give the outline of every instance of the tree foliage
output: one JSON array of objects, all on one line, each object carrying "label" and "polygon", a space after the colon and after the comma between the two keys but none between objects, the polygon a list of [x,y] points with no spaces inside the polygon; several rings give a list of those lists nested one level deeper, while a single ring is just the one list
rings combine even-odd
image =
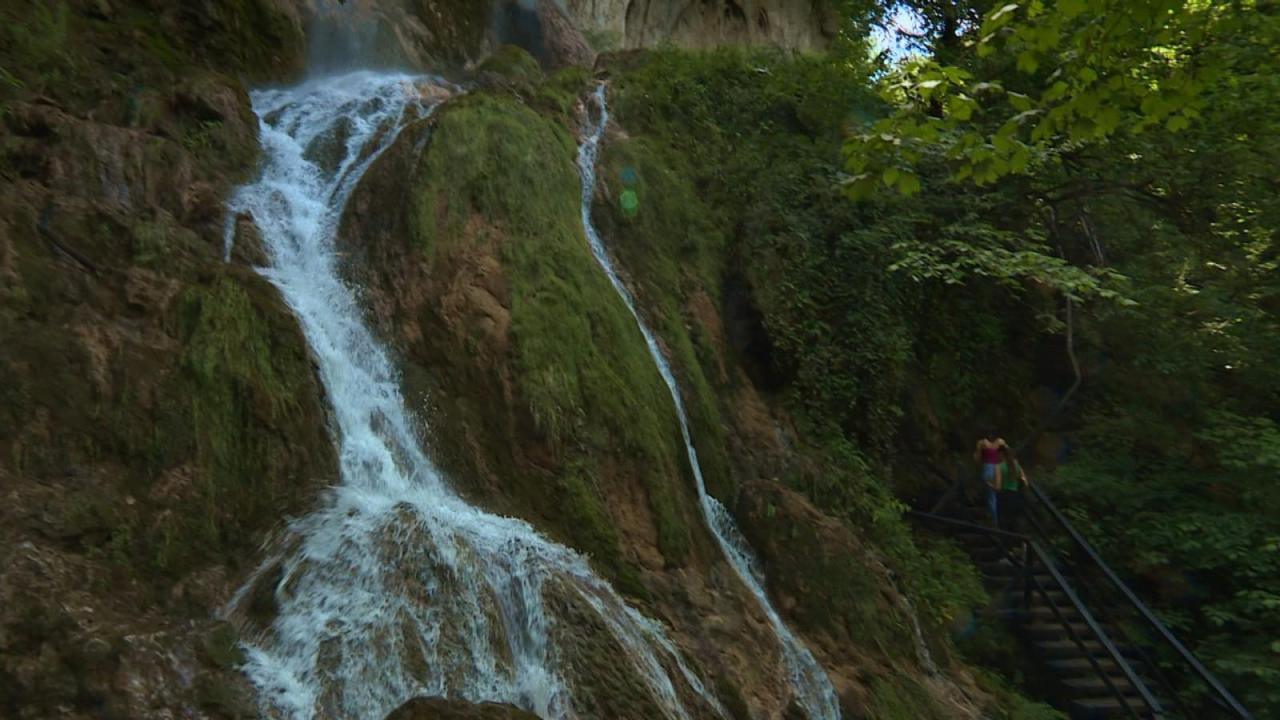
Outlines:
[{"label": "tree foliage", "polygon": [[988,184],[1008,174],[1029,173],[1085,146],[1123,134],[1134,135],[1159,127],[1177,133],[1203,118],[1207,105],[1222,101],[1221,90],[1280,99],[1280,82],[1272,71],[1274,50],[1280,42],[1280,10],[1265,1],[1212,2],[1208,0],[1028,0],[991,5],[978,19],[975,5],[931,2],[909,3],[932,27],[943,21],[946,34],[937,45],[952,52],[916,57],[886,75],[880,91],[894,111],[847,144],[850,193],[861,198],[883,185],[911,195],[921,188],[915,167],[927,153],[941,152],[951,165],[953,179]]},{"label": "tree foliage", "polygon": [[[886,194],[913,196],[928,213],[938,213],[938,194],[958,197],[968,225],[984,231],[904,237],[892,269],[922,283],[942,282],[971,292],[994,283],[1017,296],[1039,287],[1058,299],[1063,312],[1041,319],[1048,334],[1071,329],[1072,365],[1032,370],[1059,393],[1080,386],[1045,424],[1071,448],[1051,490],[1200,656],[1260,717],[1280,713],[1280,647],[1273,639],[1280,622],[1280,488],[1275,470],[1280,451],[1280,366],[1280,276],[1276,275],[1280,218],[1280,77],[1280,5],[1269,1],[1057,0],[982,3],[910,1],[924,32],[910,41],[923,51],[884,71],[878,83],[884,114],[857,124],[845,140],[845,189],[862,204],[879,205]],[[1007,326],[1008,317],[983,320]]]}]

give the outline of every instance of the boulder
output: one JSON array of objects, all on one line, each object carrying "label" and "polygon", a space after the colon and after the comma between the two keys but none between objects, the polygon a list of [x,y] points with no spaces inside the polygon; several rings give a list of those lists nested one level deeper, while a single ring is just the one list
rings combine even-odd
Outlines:
[{"label": "boulder", "polygon": [[492,703],[475,704],[459,700],[418,697],[408,701],[389,714],[385,720],[537,720],[537,716],[532,713],[507,705]]}]

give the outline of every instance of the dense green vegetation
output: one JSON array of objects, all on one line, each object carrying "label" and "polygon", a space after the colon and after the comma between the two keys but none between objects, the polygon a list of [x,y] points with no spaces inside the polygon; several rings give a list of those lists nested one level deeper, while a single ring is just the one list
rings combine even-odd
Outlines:
[{"label": "dense green vegetation", "polygon": [[[921,43],[929,53],[892,69],[879,84],[890,109],[885,118],[855,135],[847,146],[855,196],[864,196],[878,184],[913,193],[921,177],[928,196],[930,175],[946,175],[950,192],[998,198],[1022,218],[1025,235],[1008,238],[1004,250],[1031,261],[1007,263],[1022,283],[1052,287],[1075,317],[1059,313],[1080,368],[1054,384],[1060,392],[1078,386],[1044,422],[1073,448],[1052,487],[1109,558],[1117,562],[1201,657],[1262,717],[1280,709],[1280,647],[1267,629],[1280,625],[1280,497],[1273,464],[1280,442],[1276,411],[1280,382],[1274,361],[1279,341],[1275,237],[1280,220],[1275,168],[1280,157],[1280,126],[1272,109],[1280,102],[1274,52],[1280,45],[1280,10],[1268,3],[1125,2],[1062,0],[1053,3],[964,3],[958,24],[951,3],[909,2],[932,20]],[[972,285],[992,277],[983,261],[955,262],[988,251],[992,245],[973,245],[914,262],[927,273]],[[1087,274],[1088,284],[1064,282],[1031,266],[1049,262]]]},{"label": "dense green vegetation", "polygon": [[[917,367],[940,376],[946,366],[965,367],[966,357],[980,357],[982,342],[1004,343],[1010,330],[995,324],[987,336],[957,333],[929,309],[957,304],[994,314],[1009,312],[998,292],[962,294],[944,286],[924,289],[908,277],[884,273],[891,260],[891,238],[919,233],[983,231],[949,200],[940,200],[936,216],[906,210],[909,203],[890,197],[883,207],[858,207],[845,200],[836,183],[842,125],[850,110],[875,108],[864,76],[830,62],[726,51],[709,55],[660,54],[615,80],[615,113],[633,139],[606,154],[604,182],[617,183],[624,166],[636,169],[640,204],[634,218],[612,205],[601,216],[608,237],[649,303],[663,308],[664,285],[682,285],[685,293],[704,288],[721,296],[726,314],[743,304],[761,316],[756,341],[734,342],[735,359],[748,368],[758,386],[772,387],[803,423],[813,463],[795,465],[784,479],[810,496],[824,510],[844,517],[898,561],[903,580],[939,624],[976,599],[976,591],[960,570],[932,553],[922,553],[907,532],[887,474]],[[952,390],[949,421],[962,425],[973,414],[958,394],[1019,370],[1014,362],[974,363]],[[662,163],[678,168],[699,192],[684,193],[680,182],[655,182]],[[670,264],[642,274],[633,268]],[[920,223],[897,226],[905,214]],[[947,210],[962,219],[948,224]],[[701,371],[716,378],[714,367]]]},{"label": "dense green vegetation", "polygon": [[[824,463],[785,478],[828,511],[847,517],[890,554],[910,589],[939,621],[971,601],[955,566],[905,533],[889,486],[919,497],[922,467],[962,463],[973,434],[992,421],[1013,438],[1072,449],[1066,456],[1045,455],[1044,480],[1086,531],[1222,679],[1264,716],[1280,701],[1279,646],[1265,629],[1280,624],[1280,497],[1274,479],[1278,443],[1276,278],[1277,162],[1276,88],[1263,48],[1276,48],[1276,13],[1253,5],[1140,4],[1132,20],[1155,35],[1101,20],[1104,2],[1013,5],[973,6],[954,19],[951,3],[911,3],[925,15],[926,58],[876,68],[853,42],[846,53],[811,60],[729,51],[698,56],[669,52],[625,64],[612,81],[615,112],[629,137],[606,155],[604,182],[615,185],[605,222],[612,242],[654,308],[675,292],[711,291],[730,314],[745,286],[762,332],[732,348],[760,386],[769,387],[792,408]],[[1053,119],[1039,131],[1017,125],[1042,114]],[[635,208],[620,205],[623,184],[636,194]],[[977,102],[983,92],[1001,94],[994,106]],[[1094,53],[1087,64],[1074,61],[1086,45]]]}]

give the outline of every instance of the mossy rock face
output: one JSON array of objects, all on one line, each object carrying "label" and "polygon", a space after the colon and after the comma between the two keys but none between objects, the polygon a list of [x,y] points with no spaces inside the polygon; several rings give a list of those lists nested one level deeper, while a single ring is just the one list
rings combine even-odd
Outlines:
[{"label": "mossy rock face", "polygon": [[899,675],[891,677],[875,679],[872,684],[871,706],[869,716],[881,720],[946,720],[952,716],[914,679],[908,676]]},{"label": "mossy rock face", "polygon": [[143,112],[143,96],[202,70],[220,72],[256,83],[297,77],[302,71],[307,46],[301,19],[288,3],[264,0],[156,4],[145,0],[55,0],[37,3],[10,3],[0,11],[0,92],[0,100],[19,98],[33,91],[69,104],[95,104],[97,117]]},{"label": "mossy rock face", "polygon": [[744,535],[756,550],[768,576],[770,593],[800,628],[832,641],[837,647],[855,645],[875,647],[888,656],[914,661],[914,642],[908,622],[891,596],[892,587],[885,570],[864,543],[839,521],[822,514],[799,494],[775,483],[760,481],[749,484],[742,491],[737,509]]},{"label": "mossy rock face", "polygon": [[[359,281],[370,287],[376,315],[398,340],[409,363],[423,368],[406,374],[425,383],[436,455],[457,481],[499,509],[529,518],[554,536],[589,554],[597,566],[629,592],[643,592],[635,576],[636,565],[679,565],[688,561],[696,537],[706,542],[671,400],[629,313],[590,254],[579,215],[581,187],[575,164],[576,144],[564,128],[502,93],[478,92],[442,107],[427,127],[411,128],[372,169],[353,198],[344,234],[362,257]],[[397,189],[407,169],[413,178],[408,191]],[[407,216],[396,210],[402,202],[411,205]],[[425,142],[421,157],[406,157]]]},{"label": "mossy rock face", "polygon": [[536,720],[538,716],[508,705],[489,703],[472,704],[464,701],[425,697],[412,699],[406,702],[387,716],[386,720]]},{"label": "mossy rock face", "polygon": [[507,81],[523,83],[532,83],[541,80],[543,76],[542,70],[536,59],[522,48],[512,45],[503,45],[496,51],[482,62],[477,69],[482,74],[489,73],[500,77]]},{"label": "mossy rock face", "polygon": [[722,410],[718,397],[732,380],[726,368],[726,349],[718,340],[722,330],[718,311],[725,242],[714,209],[703,202],[690,180],[692,174],[683,161],[655,142],[607,137],[598,170],[600,190],[594,200],[593,217],[638,300],[647,323],[663,340],[665,354],[677,375],[704,478],[710,493],[731,506],[736,490],[728,455]]}]

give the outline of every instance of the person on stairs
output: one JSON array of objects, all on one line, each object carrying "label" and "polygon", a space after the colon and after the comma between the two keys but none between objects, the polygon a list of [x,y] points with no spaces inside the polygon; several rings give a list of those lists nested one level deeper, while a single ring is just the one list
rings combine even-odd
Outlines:
[{"label": "person on stairs", "polygon": [[1023,487],[1029,484],[1026,474],[1011,448],[1006,445],[998,449],[1000,460],[997,469],[997,528],[1011,532],[1017,532],[1019,523],[1023,515],[1025,499],[1022,493]]},{"label": "person on stairs", "polygon": [[993,524],[999,526],[998,513],[998,494],[1001,481],[999,467],[1001,461],[1000,448],[1008,448],[1007,443],[992,429],[977,441],[974,453],[974,461],[981,463],[981,477],[987,488],[987,506],[991,516]]}]

